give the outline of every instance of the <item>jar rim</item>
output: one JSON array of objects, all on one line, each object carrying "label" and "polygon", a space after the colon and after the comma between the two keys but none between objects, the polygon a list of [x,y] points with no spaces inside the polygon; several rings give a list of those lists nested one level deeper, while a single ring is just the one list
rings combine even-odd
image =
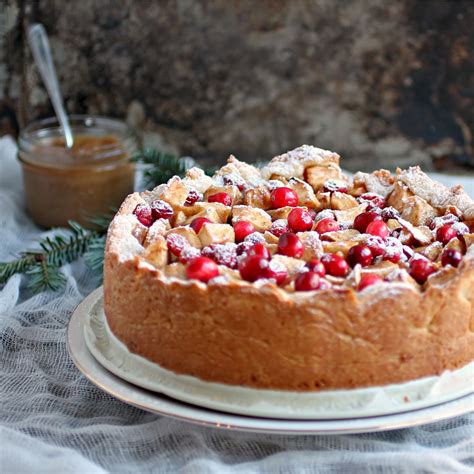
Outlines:
[{"label": "jar rim", "polygon": [[[114,131],[125,136],[131,135],[132,131],[125,121],[110,117],[91,114],[73,114],[68,116],[70,124],[72,129],[79,127],[85,127],[85,129],[104,128],[111,132]],[[52,117],[34,120],[21,129],[19,137],[20,147],[22,141],[28,142],[28,139],[35,138],[39,139],[44,138],[37,132],[45,131],[62,130],[57,117]]]},{"label": "jar rim", "polygon": [[[105,143],[95,147],[96,153],[107,157],[111,153],[133,144],[136,142],[136,137],[132,129],[122,120],[104,116],[89,114],[74,114],[69,116],[69,119],[73,134],[79,135],[102,136],[112,135],[117,137],[117,141],[113,143]],[[47,163],[42,160],[31,160],[26,157],[42,142],[49,139],[57,139],[63,136],[61,127],[56,117],[43,118],[31,122],[22,129],[18,138],[19,156],[20,161],[41,166],[52,166],[51,162]],[[68,164],[64,163],[56,163],[54,167],[64,168],[83,166],[78,163],[72,162]],[[53,143],[48,143],[49,149],[64,149],[64,145],[56,145]],[[91,161],[85,166],[100,166],[104,164],[103,160],[100,160],[96,163]],[[109,159],[105,160],[110,163]]]}]

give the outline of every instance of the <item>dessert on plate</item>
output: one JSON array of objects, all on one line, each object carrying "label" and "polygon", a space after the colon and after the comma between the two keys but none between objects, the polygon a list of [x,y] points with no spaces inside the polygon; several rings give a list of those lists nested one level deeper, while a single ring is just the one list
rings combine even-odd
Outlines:
[{"label": "dessert on plate", "polygon": [[385,170],[344,176],[336,153],[305,145],[276,157],[260,169],[231,157],[211,178],[197,168],[191,168],[183,179],[176,177],[150,191],[129,195],[110,225],[106,247],[104,285],[104,307],[109,330],[133,352],[175,373],[194,376],[206,381],[265,389],[303,391],[363,387],[403,382],[458,368],[474,360],[474,202],[459,185],[450,189],[432,180],[417,167],[391,173]]}]

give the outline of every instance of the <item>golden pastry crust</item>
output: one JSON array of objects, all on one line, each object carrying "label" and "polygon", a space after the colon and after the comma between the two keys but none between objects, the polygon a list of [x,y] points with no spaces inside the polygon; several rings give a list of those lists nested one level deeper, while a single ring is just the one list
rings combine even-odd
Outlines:
[{"label": "golden pastry crust", "polygon": [[[295,292],[265,280],[250,283],[236,278],[218,278],[207,283],[173,276],[144,258],[143,237],[136,237],[137,222],[132,213],[137,205],[158,195],[156,190],[146,193],[129,195],[109,228],[105,260],[104,285],[104,308],[111,331],[132,351],[176,373],[196,376],[203,380],[258,388],[303,391],[371,386],[402,382],[461,367],[474,359],[474,245],[468,248],[458,268],[444,267],[431,276],[423,286],[414,283],[407,275],[359,291],[351,285],[351,279],[357,279],[361,269],[353,272],[343,284],[319,291]],[[282,175],[281,156],[269,169]],[[322,155],[333,166],[336,155],[326,152]],[[304,165],[294,167],[302,177]],[[363,271],[384,271],[384,264],[378,268]],[[252,174],[254,186],[262,185]],[[370,183],[376,177],[359,182]]]}]

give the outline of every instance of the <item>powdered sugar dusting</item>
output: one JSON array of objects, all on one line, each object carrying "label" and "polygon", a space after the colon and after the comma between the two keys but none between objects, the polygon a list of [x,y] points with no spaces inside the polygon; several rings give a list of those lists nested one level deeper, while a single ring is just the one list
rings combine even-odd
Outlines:
[{"label": "powdered sugar dusting", "polygon": [[206,175],[201,168],[193,167],[187,171],[186,176],[183,180],[183,183],[193,189],[200,193],[205,193],[209,187],[213,184],[212,178]]},{"label": "powdered sugar dusting", "polygon": [[276,236],[278,237],[285,233],[289,231],[288,223],[286,219],[276,219],[272,224],[272,226],[270,232]]},{"label": "powdered sugar dusting", "polygon": [[387,257],[391,259],[402,255],[403,250],[401,242],[397,239],[393,237],[387,237],[384,242],[385,247],[384,248],[385,253],[383,254]]},{"label": "powdered sugar dusting", "polygon": [[151,243],[159,237],[157,236],[162,236],[170,229],[170,225],[168,219],[157,219],[152,225],[149,229],[145,241],[145,246],[147,246]]},{"label": "powdered sugar dusting", "polygon": [[172,249],[173,253],[177,254],[181,252],[182,250],[190,245],[187,239],[183,236],[179,234],[175,233],[171,233],[166,236],[166,240],[170,249]]},{"label": "powdered sugar dusting", "polygon": [[368,191],[375,193],[384,197],[384,198],[388,196],[393,189],[393,185],[389,184],[380,177],[374,173],[370,174],[361,172],[359,172],[354,175],[354,182],[359,182],[363,183]]},{"label": "powdered sugar dusting", "polygon": [[201,255],[201,251],[197,248],[190,245],[183,248],[180,255],[180,261],[184,263],[186,263],[193,259],[198,257]]},{"label": "powdered sugar dusting", "polygon": [[266,242],[265,238],[263,234],[259,232],[255,232],[245,237],[244,242],[248,242],[252,244],[260,243],[264,243]]},{"label": "powdered sugar dusting", "polygon": [[458,235],[463,235],[469,233],[469,229],[466,224],[465,224],[461,222],[457,222],[452,225],[452,229],[457,232]]},{"label": "powdered sugar dusting", "polygon": [[304,237],[303,242],[304,246],[309,249],[316,255],[322,255],[323,251],[323,247],[320,238],[319,234],[315,231],[309,231],[305,233],[304,232]]},{"label": "powdered sugar dusting", "polygon": [[324,209],[317,214],[315,218],[315,222],[319,222],[320,220],[328,218],[333,219],[334,219],[334,212],[330,209]]},{"label": "powdered sugar dusting", "polygon": [[220,285],[227,284],[230,280],[228,276],[226,275],[220,275],[218,276],[213,278],[207,283],[210,285]]},{"label": "powdered sugar dusting", "polygon": [[450,206],[454,206],[463,212],[474,208],[474,202],[462,188],[461,186],[456,186],[450,189],[438,182],[431,179],[418,167],[411,167],[407,170],[402,170],[399,175],[399,179],[408,186],[411,191],[427,201],[436,208],[446,209]]},{"label": "powdered sugar dusting", "polygon": [[111,224],[109,231],[109,235],[113,235],[115,237],[109,240],[110,248],[109,250],[118,254],[121,261],[134,258],[132,257],[139,255],[144,251],[144,248],[134,235],[134,232],[139,223],[134,215],[130,214],[126,215],[119,215],[121,214],[115,216]]},{"label": "powdered sugar dusting", "polygon": [[213,259],[217,263],[234,269],[237,265],[237,245],[234,243],[226,243],[224,244],[214,244],[210,246],[205,247],[201,250],[201,254],[206,257]]},{"label": "powdered sugar dusting", "polygon": [[432,220],[431,225],[435,230],[445,225],[452,224],[459,222],[459,218],[453,214],[449,213],[445,215],[444,216],[436,217]]},{"label": "powdered sugar dusting", "polygon": [[340,156],[335,153],[312,146],[304,145],[281,155],[274,157],[269,164],[262,168],[261,173],[263,178],[267,180],[273,175],[279,175],[288,179],[292,177],[302,177],[305,167],[323,164],[332,161],[337,163]]}]

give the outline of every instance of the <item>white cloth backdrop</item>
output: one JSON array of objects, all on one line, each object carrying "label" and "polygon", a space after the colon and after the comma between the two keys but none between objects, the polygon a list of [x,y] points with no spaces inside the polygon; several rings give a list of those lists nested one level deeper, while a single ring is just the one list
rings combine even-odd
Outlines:
[{"label": "white cloth backdrop", "polygon": [[[129,406],[109,396],[94,386],[79,373],[69,357],[66,348],[66,328],[70,315],[80,301],[95,288],[95,282],[81,261],[66,267],[67,287],[61,292],[32,295],[27,290],[22,276],[16,274],[0,291],[0,473],[78,473],[129,472],[152,473],[170,472],[201,473],[265,472],[278,473],[329,473],[340,472],[363,473],[470,472],[474,465],[474,414],[413,429],[373,434],[334,436],[307,436],[299,437],[238,433],[200,427],[158,416]],[[33,243],[41,233],[24,214],[20,170],[15,158],[16,148],[11,139],[0,139],[0,261],[4,261]],[[465,180],[472,193],[474,182]]]}]

